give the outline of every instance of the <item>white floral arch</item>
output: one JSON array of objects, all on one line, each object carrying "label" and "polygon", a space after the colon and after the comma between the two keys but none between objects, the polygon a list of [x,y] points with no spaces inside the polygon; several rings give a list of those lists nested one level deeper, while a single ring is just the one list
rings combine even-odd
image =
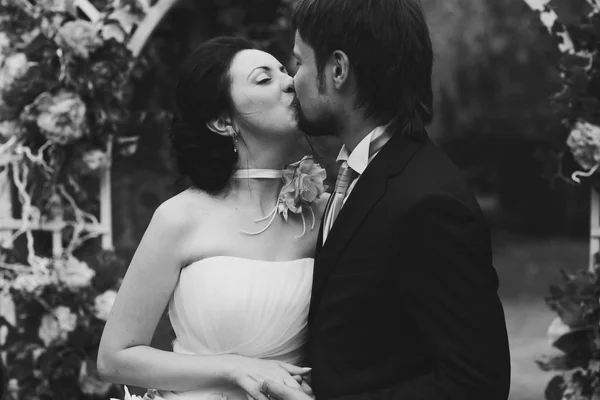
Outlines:
[{"label": "white floral arch", "polygon": [[[0,246],[12,248],[15,238],[22,234],[26,234],[30,239],[32,231],[44,231],[52,233],[52,255],[56,258],[61,257],[65,251],[62,242],[62,231],[68,225],[61,217],[50,221],[44,221],[40,215],[31,215],[27,218],[13,218],[13,186],[21,184],[17,178],[14,168],[10,168],[11,163],[16,162],[13,152],[7,151],[14,143],[13,139],[5,143],[0,143]],[[77,229],[87,233],[80,241],[70,243],[76,246],[88,238],[101,236],[102,240],[102,248],[106,250],[113,250],[111,188],[111,170],[112,140],[109,139],[106,150],[108,166],[99,175],[100,195],[100,207],[99,218],[81,211],[77,218],[79,223]],[[176,4],[179,0],[158,0],[152,5],[146,0],[138,0],[138,4],[143,8],[144,17],[135,23],[135,30],[125,45],[136,59],[157,26],[170,9]],[[84,18],[95,24],[99,22],[102,15],[89,0],[73,0],[70,4],[70,13],[80,19]],[[36,4],[35,0],[12,0],[26,10]],[[134,27],[126,22],[120,26],[126,33]],[[33,246],[32,241],[28,240],[29,254],[33,257]],[[28,152],[28,148],[22,148],[17,151]],[[29,152],[28,157],[40,157]],[[68,253],[74,248],[66,248]],[[68,194],[64,193],[65,197],[69,199]],[[26,201],[22,206],[27,207]],[[71,197],[70,202],[74,202]]]},{"label": "white floral arch", "polygon": [[[95,123],[93,117],[108,115],[112,110],[92,96],[99,93],[114,102],[124,83],[131,78],[130,72],[156,27],[178,0],[107,0],[109,6],[101,12],[88,0],[0,0],[0,364],[7,370],[9,398],[35,399],[44,398],[62,398],[77,399],[87,395],[107,397],[109,392],[122,391],[118,386],[100,381],[96,369],[95,355],[103,328],[127,267],[125,260],[114,252],[112,236],[111,171],[113,151],[132,154],[136,142],[111,125]],[[32,23],[24,27],[26,44],[40,38],[47,44],[52,59],[57,61],[51,68],[51,85],[37,88],[13,108],[14,113],[5,112],[10,106],[6,89],[22,94],[31,84],[29,75],[21,74],[15,79],[6,61],[16,55],[27,71],[47,67],[37,54],[30,58],[23,45],[4,47],[8,32],[18,39],[23,31],[6,25],[6,17],[23,16],[23,11]],[[60,198],[58,204],[68,215],[50,213],[42,202],[38,210],[35,196],[40,194],[30,187],[38,176],[49,181],[38,185]],[[81,177],[101,186],[85,194],[94,199],[94,215],[83,202],[76,204],[75,188],[83,190],[83,185],[69,184],[66,179],[75,181]],[[44,231],[52,234],[52,256],[35,255],[33,231]],[[96,251],[83,261],[76,258],[72,253],[85,239],[101,237],[102,251]],[[27,258],[26,263],[9,250],[21,234],[27,238]],[[110,66],[108,78],[118,77],[115,82],[96,80],[99,74],[94,67],[100,62]],[[74,83],[72,72],[62,74],[72,60],[77,60],[75,72],[80,80]],[[45,109],[30,121],[27,115],[32,106]],[[70,23],[83,30],[72,29],[69,36],[62,36],[61,29]],[[98,83],[105,91],[76,92]],[[102,53],[95,59],[88,58],[86,52],[107,50],[116,52]],[[90,152],[100,156],[88,164],[83,160]],[[67,100],[45,103],[38,101],[59,98],[65,92]],[[112,54],[120,54],[125,62],[119,63]],[[128,120],[130,114],[125,113],[117,122]],[[114,108],[129,106],[125,99]],[[55,150],[63,156],[55,164]],[[24,85],[10,85],[22,78]],[[92,171],[87,176],[78,168]],[[50,19],[58,15],[56,24]],[[68,123],[59,123],[63,116]]]}]

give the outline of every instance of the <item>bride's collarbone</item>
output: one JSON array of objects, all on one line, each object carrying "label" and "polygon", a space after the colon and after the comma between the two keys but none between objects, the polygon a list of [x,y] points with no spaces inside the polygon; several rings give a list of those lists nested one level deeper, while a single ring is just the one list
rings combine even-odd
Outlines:
[{"label": "bride's collarbone", "polygon": [[[304,223],[301,215],[288,211],[287,221],[277,212],[269,218],[262,221],[257,221],[265,216],[259,206],[250,204],[230,203],[226,201],[208,201],[204,200],[202,210],[189,217],[195,221],[190,224],[191,229],[187,232],[182,244],[183,259],[193,261],[216,255],[237,256],[244,258],[249,258],[269,260],[285,260],[297,258],[312,258],[321,221],[316,208],[314,222],[312,213],[306,208],[303,213]],[[243,232],[257,232],[269,225],[270,218],[274,218],[272,224],[260,234],[252,235]],[[267,215],[270,210],[265,210]]]},{"label": "bride's collarbone", "polygon": [[260,207],[252,205],[245,205],[226,208],[215,212],[207,216],[206,223],[212,230],[212,226],[218,225],[218,227],[229,234],[233,231],[237,232],[246,231],[254,232],[259,231],[268,226],[270,227],[263,232],[259,236],[264,238],[270,236],[278,237],[290,235],[296,236],[302,233],[304,226],[306,229],[306,235],[310,233],[311,229],[316,229],[320,223],[320,219],[316,212],[305,209],[302,214],[294,213],[290,211],[287,212],[287,219],[274,208]]},{"label": "bride's collarbone", "polygon": [[318,225],[312,230],[308,222],[305,234],[300,238],[303,229],[302,224],[288,224],[284,226],[280,223],[274,224],[260,234],[252,235],[242,233],[240,229],[255,229],[255,225],[262,228],[262,225],[250,223],[230,225],[221,221],[221,223],[209,226],[205,225],[192,236],[188,237],[184,246],[185,260],[196,261],[205,258],[217,256],[229,256],[269,261],[289,260],[314,257],[314,251],[318,229]]},{"label": "bride's collarbone", "polygon": [[191,236],[190,242],[195,243],[201,243],[203,248],[214,245],[221,247],[225,242],[234,248],[270,248],[274,246],[278,248],[292,248],[305,247],[309,248],[314,245],[318,231],[318,223],[313,228],[310,222],[306,220],[306,224],[303,228],[302,222],[298,223],[289,219],[287,222],[283,221],[274,220],[267,229],[259,233],[258,232],[269,225],[269,221],[255,222],[254,220],[238,221],[229,224],[224,221],[207,226],[207,225],[197,231],[195,235]]}]

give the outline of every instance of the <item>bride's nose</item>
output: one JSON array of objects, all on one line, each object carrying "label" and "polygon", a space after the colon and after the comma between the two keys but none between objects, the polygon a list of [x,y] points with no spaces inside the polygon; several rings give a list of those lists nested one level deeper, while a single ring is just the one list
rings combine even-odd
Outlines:
[{"label": "bride's nose", "polygon": [[283,91],[287,93],[294,93],[294,89],[293,78],[290,76],[286,76],[282,81],[282,82],[281,86]]}]

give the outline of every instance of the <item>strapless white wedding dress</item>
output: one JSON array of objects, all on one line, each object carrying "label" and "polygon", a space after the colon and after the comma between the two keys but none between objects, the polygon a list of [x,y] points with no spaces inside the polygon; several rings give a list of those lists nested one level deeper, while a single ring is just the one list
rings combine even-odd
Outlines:
[{"label": "strapless white wedding dress", "polygon": [[[314,259],[310,258],[287,261],[264,261],[228,256],[216,256],[203,259],[184,267],[169,304],[169,316],[176,335],[172,350],[177,353],[204,355],[235,354],[255,358],[280,360],[291,364],[304,366],[303,347],[306,340],[307,321],[311,292]],[[247,400],[246,393],[233,386],[214,386],[185,392],[160,391],[160,395],[168,400],[220,400],[223,395],[229,400]]]}]

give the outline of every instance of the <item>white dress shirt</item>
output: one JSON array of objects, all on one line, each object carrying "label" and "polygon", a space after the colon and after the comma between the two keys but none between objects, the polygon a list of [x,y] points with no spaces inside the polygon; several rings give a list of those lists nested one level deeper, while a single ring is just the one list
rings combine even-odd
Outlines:
[{"label": "white dress shirt", "polygon": [[343,203],[344,204],[361,176],[369,164],[375,157],[389,139],[390,135],[383,139],[383,143],[379,149],[370,156],[370,151],[371,143],[386,133],[386,126],[378,126],[373,130],[356,146],[354,150],[350,153],[345,145],[343,145],[339,154],[338,153],[337,161],[347,161],[349,167],[357,173],[357,177],[351,182],[347,190]]},{"label": "white dress shirt", "polygon": [[[386,132],[386,126],[378,126],[362,139],[351,153],[344,144],[337,157],[337,161],[347,161],[349,167],[357,173],[357,177],[351,182],[346,192],[342,205],[342,208],[359,179],[366,169],[368,165],[376,156],[385,144],[390,139],[391,135]],[[323,244],[329,234],[327,227],[330,226],[331,213],[327,213],[324,223],[325,228],[323,234]],[[381,137],[381,145],[374,153],[370,155],[371,143]]]}]

